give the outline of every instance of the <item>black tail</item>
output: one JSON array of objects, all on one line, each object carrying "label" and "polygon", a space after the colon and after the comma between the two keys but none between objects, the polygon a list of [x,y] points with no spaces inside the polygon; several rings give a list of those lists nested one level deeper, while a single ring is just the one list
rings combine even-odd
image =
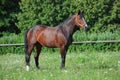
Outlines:
[{"label": "black tail", "polygon": [[27,35],[29,30],[27,30],[24,36],[24,40],[25,50],[25,54],[29,53],[28,52],[28,42]]}]

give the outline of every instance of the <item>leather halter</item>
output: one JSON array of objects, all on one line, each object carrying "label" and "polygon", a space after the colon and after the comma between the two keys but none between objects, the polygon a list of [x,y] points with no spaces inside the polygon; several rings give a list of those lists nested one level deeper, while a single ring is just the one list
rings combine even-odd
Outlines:
[{"label": "leather halter", "polygon": [[77,17],[80,15],[76,14],[75,17],[75,22],[77,26],[81,26],[82,27],[84,25],[80,24],[80,22]]}]

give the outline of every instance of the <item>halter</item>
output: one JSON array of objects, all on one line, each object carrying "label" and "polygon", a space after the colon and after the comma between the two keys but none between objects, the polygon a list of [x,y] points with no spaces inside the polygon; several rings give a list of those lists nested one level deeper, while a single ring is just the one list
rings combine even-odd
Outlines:
[{"label": "halter", "polygon": [[84,25],[80,24],[80,23],[77,17],[78,17],[77,13],[75,16],[75,22],[77,26],[81,26],[82,27]]}]

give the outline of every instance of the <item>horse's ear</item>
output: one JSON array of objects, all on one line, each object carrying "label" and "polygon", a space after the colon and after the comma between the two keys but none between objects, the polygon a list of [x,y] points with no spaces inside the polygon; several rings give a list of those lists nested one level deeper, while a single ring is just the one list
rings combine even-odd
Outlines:
[{"label": "horse's ear", "polygon": [[81,13],[81,11],[79,11],[78,14],[79,16]]},{"label": "horse's ear", "polygon": [[79,16],[82,12],[83,15],[84,11],[79,11],[78,14]]},{"label": "horse's ear", "polygon": [[84,12],[85,11],[80,12],[83,14]]}]

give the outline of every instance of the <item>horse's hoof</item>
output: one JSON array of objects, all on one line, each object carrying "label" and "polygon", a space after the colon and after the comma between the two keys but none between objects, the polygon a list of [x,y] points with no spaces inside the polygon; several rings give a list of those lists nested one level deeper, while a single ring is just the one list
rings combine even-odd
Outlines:
[{"label": "horse's hoof", "polygon": [[40,69],[39,65],[38,67],[37,65],[37,69]]},{"label": "horse's hoof", "polygon": [[66,68],[64,67],[60,67],[60,69],[64,70]]}]

